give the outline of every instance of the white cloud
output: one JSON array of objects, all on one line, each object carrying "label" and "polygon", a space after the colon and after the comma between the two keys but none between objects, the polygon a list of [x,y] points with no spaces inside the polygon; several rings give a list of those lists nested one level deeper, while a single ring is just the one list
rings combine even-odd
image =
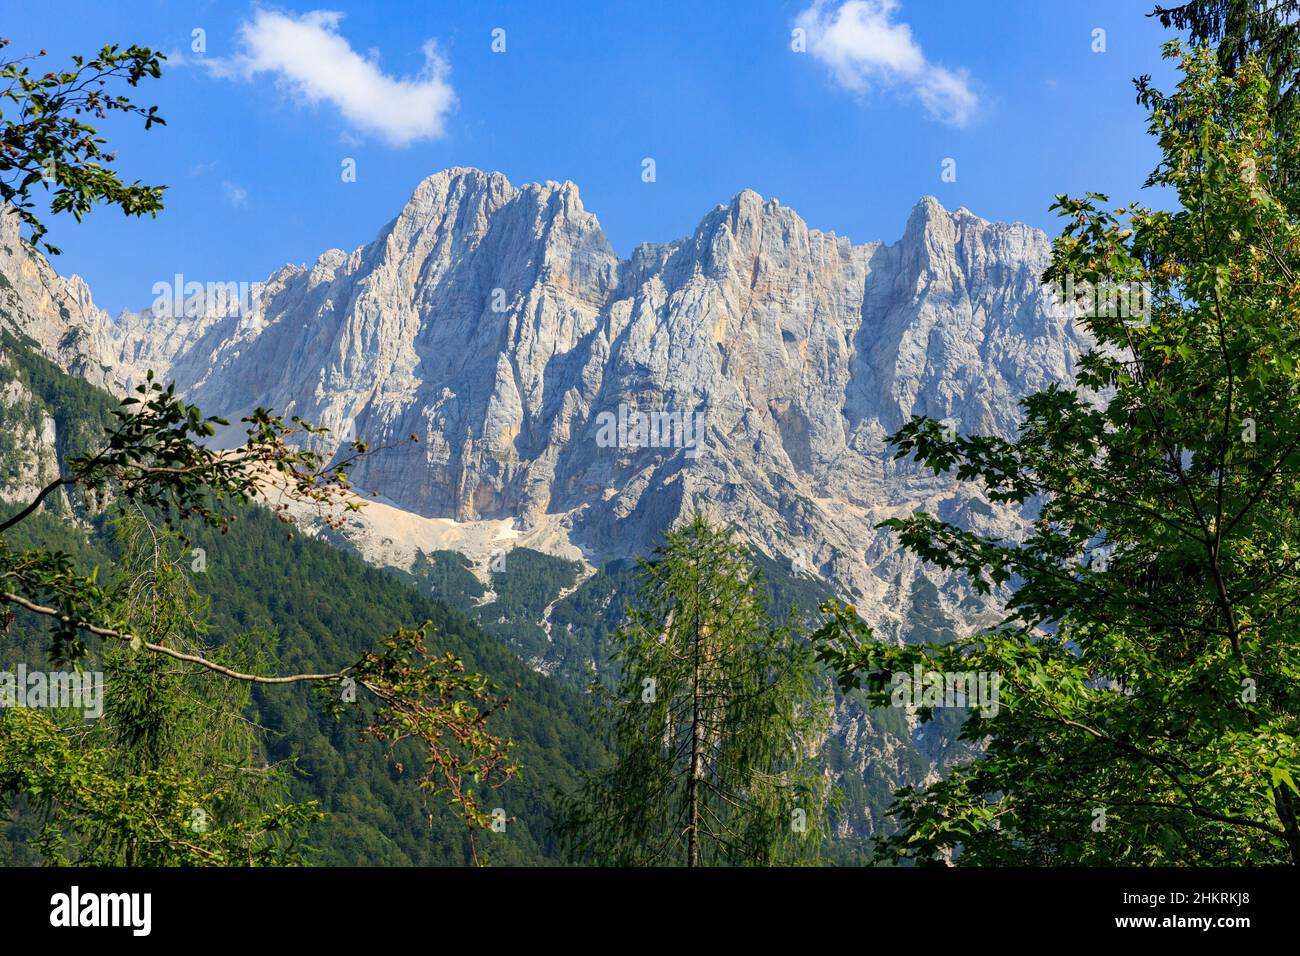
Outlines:
[{"label": "white cloud", "polygon": [[824,0],[816,1],[796,18],[796,26],[805,30],[807,52],[828,65],[839,84],[854,92],[865,93],[874,85],[905,86],[915,94],[932,118],[957,126],[966,126],[974,117],[980,103],[965,70],[950,70],[927,59],[907,23],[893,22],[899,0],[845,0],[836,6]]},{"label": "white cloud", "polygon": [[232,207],[239,208],[246,206],[248,196],[248,191],[241,185],[232,181],[227,180],[222,182],[222,187],[226,200]]},{"label": "white cloud", "polygon": [[240,51],[232,58],[203,61],[216,75],[249,79],[261,74],[273,74],[302,99],[311,104],[331,103],[354,128],[379,134],[393,145],[402,146],[421,139],[435,139],[443,134],[445,117],[455,104],[455,93],[446,78],[450,68],[430,40],[424,44],[425,69],[416,77],[392,77],[380,70],[373,52],[369,59],[356,52],[338,30],[342,14],[329,11],[311,11],[300,16],[258,9],[239,29]]}]

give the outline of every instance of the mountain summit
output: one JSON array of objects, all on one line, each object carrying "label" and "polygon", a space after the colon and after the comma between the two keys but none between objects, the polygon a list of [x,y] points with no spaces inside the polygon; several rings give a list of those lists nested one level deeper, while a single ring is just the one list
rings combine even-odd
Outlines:
[{"label": "mountain summit", "polygon": [[838,584],[878,624],[906,621],[918,567],[874,527],[881,519],[921,508],[985,528],[1015,523],[952,485],[893,460],[884,437],[916,413],[947,419],[960,431],[1012,434],[1022,395],[1069,378],[1084,344],[1039,284],[1050,248],[1046,235],[1023,224],[995,224],[927,197],[915,205],[901,241],[860,244],[810,228],[794,211],[747,189],[706,214],[691,236],[666,244],[646,244],[620,260],[571,182],[512,186],[502,174],[455,167],[427,177],[374,241],[353,251],[329,250],[308,267],[285,267],[253,289],[246,309],[208,298],[197,314],[125,313],[115,322],[94,308],[80,280],[61,280],[37,256],[8,247],[0,271],[26,276],[32,301],[73,300],[65,316],[28,321],[25,331],[66,367],[124,389],[151,367],[209,413],[234,418],[260,404],[329,427],[335,447],[354,434],[376,445],[420,439],[365,460],[352,475],[358,486],[417,516],[461,522],[508,522],[516,534],[595,559],[647,552],[665,527],[696,507],[737,524],[759,548]]}]

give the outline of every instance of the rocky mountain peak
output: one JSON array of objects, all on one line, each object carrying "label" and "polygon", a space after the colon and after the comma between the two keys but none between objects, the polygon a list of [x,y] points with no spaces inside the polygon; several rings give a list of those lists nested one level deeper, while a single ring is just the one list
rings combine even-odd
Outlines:
[{"label": "rocky mountain peak", "polygon": [[[503,174],[458,166],[427,177],[374,241],[354,251],[328,250],[310,268],[287,267],[259,286],[256,322],[227,317],[169,320],[136,313],[113,323],[93,309],[86,291],[28,257],[0,261],[11,281],[38,270],[70,305],[64,320],[47,296],[31,308],[48,313],[38,342],[57,353],[54,327],[79,329],[82,367],[91,351],[121,380],[152,366],[208,412],[232,418],[259,404],[332,428],[327,453],[354,435],[399,447],[364,461],[352,474],[358,485],[419,516],[465,523],[509,521],[522,542],[594,559],[647,552],[666,527],[697,507],[739,525],[758,548],[826,578],[859,599],[877,624],[905,620],[918,567],[875,524],[918,507],[1014,533],[1015,517],[970,504],[968,491],[894,461],[884,438],[915,413],[950,419],[960,430],[1013,434],[1023,394],[1069,378],[1084,343],[1072,325],[1054,314],[1040,287],[1049,247],[1046,235],[1021,224],[995,224],[926,196],[914,207],[900,241],[861,243],[812,228],[793,210],[747,188],[706,214],[691,236],[666,244],[645,244],[621,261],[571,181],[512,186]],[[627,424],[654,415],[655,434]]]}]

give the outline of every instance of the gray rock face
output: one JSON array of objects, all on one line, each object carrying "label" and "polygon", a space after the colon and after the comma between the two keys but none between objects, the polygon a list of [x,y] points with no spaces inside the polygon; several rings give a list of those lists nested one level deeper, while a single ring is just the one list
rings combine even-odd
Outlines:
[{"label": "gray rock face", "polygon": [[374,242],[350,253],[330,249],[310,267],[285,267],[256,289],[250,314],[223,316],[218,308],[181,320],[129,313],[110,323],[73,278],[62,293],[81,304],[70,320],[81,342],[60,345],[54,329],[33,336],[64,364],[103,362],[125,388],[151,366],[209,413],[233,417],[262,404],[333,429],[333,445],[354,434],[377,446],[420,438],[367,459],[352,474],[356,483],[419,515],[469,521],[510,518],[522,532],[548,521],[594,558],[646,552],[664,528],[695,507],[735,523],[761,548],[838,582],[879,625],[906,620],[916,568],[875,524],[919,508],[1012,533],[1015,518],[971,503],[970,492],[893,461],[883,439],[915,413],[950,419],[960,431],[1012,434],[1020,396],[1069,377],[1085,343],[1038,283],[1050,248],[1045,234],[1024,225],[991,223],[927,197],[915,207],[900,241],[859,244],[810,228],[793,211],[747,190],[707,214],[692,236],[666,245],[644,245],[620,261],[571,182],[513,186],[500,174],[453,168],[429,177]]},{"label": "gray rock face", "polygon": [[[882,633],[924,637],[977,622],[983,606],[960,583],[931,575],[875,525],[921,508],[981,531],[1015,536],[1021,516],[986,504],[975,491],[893,460],[884,438],[916,413],[947,420],[960,431],[1013,435],[1021,396],[1071,377],[1086,343],[1038,283],[1050,250],[1045,234],[1020,224],[996,224],[925,198],[915,207],[900,241],[859,244],[810,228],[793,212],[748,190],[707,214],[691,237],[617,257],[571,183],[512,186],[502,175],[454,168],[429,177],[373,242],[352,252],[328,250],[310,267],[287,266],[251,290],[248,303],[219,288],[176,314],[124,313],[115,321],[95,307],[82,280],[62,277],[19,243],[13,217],[0,216],[0,322],[67,370],[117,392],[131,387],[151,368],[208,412],[233,419],[261,404],[334,430],[320,448],[330,454],[354,435],[388,449],[365,459],[352,475],[357,486],[383,497],[347,523],[351,541],[376,563],[409,563],[416,550],[457,549],[482,562],[504,542],[601,559],[648,552],[664,529],[696,508],[735,524],[754,544],[806,574],[828,578]],[[844,773],[893,786],[930,782],[965,748],[839,702],[834,730]],[[0,392],[0,410],[32,476],[0,475],[0,498],[19,498],[54,473],[49,421],[21,413],[31,399],[13,381]],[[846,808],[842,833],[872,833],[884,808],[868,802]]]},{"label": "gray rock face", "polygon": [[118,385],[113,367],[117,363],[121,332],[108,314],[94,305],[88,286],[79,276],[63,277],[54,270],[45,258],[21,243],[19,219],[0,205],[0,302],[0,328],[20,337],[32,340],[43,354],[66,371],[83,378],[100,387],[113,388]]},{"label": "gray rock face", "polygon": [[0,453],[0,502],[24,504],[35,497],[43,487],[59,477],[59,463],[56,451],[58,436],[55,420],[41,407],[31,392],[17,376],[13,361],[9,355],[0,354]]}]

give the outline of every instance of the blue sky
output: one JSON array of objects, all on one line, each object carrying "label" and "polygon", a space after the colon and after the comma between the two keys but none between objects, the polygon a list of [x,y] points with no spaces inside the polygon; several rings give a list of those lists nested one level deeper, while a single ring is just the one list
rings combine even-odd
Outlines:
[{"label": "blue sky", "polygon": [[[161,79],[140,87],[139,98],[158,105],[169,125],[148,132],[118,120],[105,126],[125,176],[167,185],[166,208],[156,220],[132,220],[102,208],[82,223],[51,218],[51,239],[65,250],[55,267],[84,276],[102,308],[148,307],[153,284],[181,271],[189,281],[258,281],[286,262],[307,263],[328,247],[353,248],[370,240],[396,214],[421,178],[451,165],[500,170],[514,183],[572,179],[621,256],[643,241],[665,241],[689,234],[708,210],[747,187],[780,199],[814,227],[863,240],[896,240],[916,199],[927,193],[991,219],[1023,221],[1056,232],[1047,208],[1056,192],[1105,191],[1119,202],[1135,198],[1156,157],[1130,82],[1139,73],[1170,76],[1158,53],[1165,35],[1142,0],[795,0],[604,2],[457,2],[176,3],[154,0],[72,3],[2,0],[0,26],[14,54],[48,48],[51,66],[108,42],[144,44],[176,55]],[[356,182],[343,182],[342,163],[355,159]],[[942,179],[944,159],[956,160],[956,181]],[[642,181],[645,158],[655,160],[655,182]],[[504,31],[504,53],[492,50],[497,29]],[[202,30],[205,51],[194,53],[194,30]],[[1093,52],[1101,29],[1106,51]]]}]

